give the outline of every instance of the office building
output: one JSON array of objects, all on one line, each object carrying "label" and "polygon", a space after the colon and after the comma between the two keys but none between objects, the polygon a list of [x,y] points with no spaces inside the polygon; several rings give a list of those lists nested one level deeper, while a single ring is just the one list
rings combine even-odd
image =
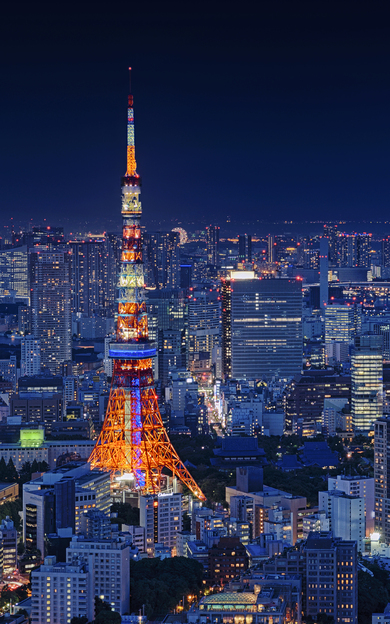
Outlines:
[{"label": "office building", "polygon": [[112,609],[122,615],[129,612],[130,606],[130,549],[129,542],[123,537],[112,539],[86,539],[82,536],[74,536],[70,543],[66,554],[68,566],[74,560],[85,558],[93,575],[93,582],[92,595],[100,597],[110,605]]},{"label": "office building", "polygon": [[3,571],[5,574],[13,571],[17,568],[17,531],[12,520],[8,516],[0,522],[0,542],[2,543],[3,559]]},{"label": "office building", "polygon": [[28,304],[30,300],[30,293],[28,269],[28,256],[27,245],[4,250],[0,250],[0,294],[24,300]]},{"label": "office building", "polygon": [[225,585],[238,575],[242,574],[248,569],[248,556],[245,547],[240,541],[238,537],[221,537],[218,543],[213,545],[209,550],[208,557],[208,578],[210,585]]},{"label": "office building", "polygon": [[24,541],[30,550],[37,548],[44,554],[44,542],[45,534],[56,532],[58,528],[70,528],[77,533],[80,529],[81,516],[89,510],[95,508],[106,514],[108,513],[111,505],[110,488],[110,474],[96,470],[90,470],[89,465],[85,464],[77,466],[70,463],[51,472],[44,473],[41,477],[23,485],[23,521]]},{"label": "office building", "polygon": [[220,228],[217,226],[213,226],[211,225],[206,228],[207,248],[207,263],[210,265],[215,267],[219,265],[219,240]]},{"label": "office building", "polygon": [[320,240],[319,265],[320,265],[320,309],[324,311],[328,303],[329,296],[328,275],[328,262],[329,246],[327,238],[322,237]]},{"label": "office building", "polygon": [[33,335],[28,335],[21,339],[21,355],[20,370],[21,376],[31,376],[40,374],[41,370],[40,345],[40,341],[36,339]]},{"label": "office building", "polygon": [[176,536],[178,532],[182,530],[182,495],[179,493],[168,493],[155,496],[151,495],[141,496],[139,505],[140,511],[140,526],[145,529],[145,535],[146,551],[151,557],[155,543],[161,543],[172,550],[176,544]]},{"label": "office building", "polygon": [[230,278],[222,278],[221,283],[221,307],[222,351],[222,378],[226,380],[231,377],[231,360],[232,340],[231,311],[231,282]]},{"label": "office building", "polygon": [[35,624],[70,624],[73,617],[85,617],[88,621],[92,621],[94,617],[93,573],[85,560],[74,560],[68,563],[57,563],[55,555],[44,558],[44,564],[31,572],[32,609],[31,614],[31,622]]},{"label": "office building", "polygon": [[333,490],[335,491],[322,491],[318,492],[319,500],[318,506],[320,510],[324,510],[329,521],[329,528],[335,537],[345,540],[351,540],[356,541],[358,552],[364,552],[363,542],[365,535],[365,502],[363,497],[353,496],[342,491]]},{"label": "office building", "polygon": [[243,262],[244,263],[248,262],[252,262],[252,239],[251,235],[245,234],[238,236],[238,258],[239,262]]},{"label": "office building", "polygon": [[260,379],[264,377],[269,379],[275,376],[282,378],[291,378],[302,370],[302,295],[301,282],[297,280],[279,279],[271,279],[263,280],[251,278],[247,279],[247,272],[238,272],[233,272],[230,286],[231,302],[231,375],[237,379]]},{"label": "office building", "polygon": [[389,520],[390,512],[390,417],[383,416],[376,421],[374,425],[374,468],[375,490],[375,531],[379,533],[381,541],[390,544],[390,524]]},{"label": "office building", "polygon": [[69,241],[70,253],[70,277],[72,293],[72,311],[75,313],[81,313],[91,318],[94,314],[105,315],[107,311],[108,301],[107,284],[108,278],[107,253],[105,237],[104,236],[90,238],[86,240]]},{"label": "office building", "polygon": [[375,479],[362,476],[355,476],[337,475],[337,477],[328,477],[328,491],[340,491],[351,496],[363,498],[365,505],[365,515],[366,537],[368,537],[375,531]]},{"label": "office building", "polygon": [[386,267],[390,267],[390,236],[388,236],[382,240],[382,266]]},{"label": "office building", "polygon": [[207,367],[211,368],[212,349],[220,344],[221,329],[220,324],[220,317],[221,311],[220,298],[218,292],[206,287],[194,289],[189,296],[189,358],[190,362],[202,360],[203,359],[207,360]]},{"label": "office building", "polygon": [[60,251],[53,252],[43,251],[32,251],[30,255],[31,314],[32,322],[32,332],[36,339],[40,341],[41,359],[41,365],[54,373],[56,369],[63,361],[72,359],[71,340],[71,300],[70,269],[70,252]]},{"label": "office building", "polygon": [[287,431],[292,432],[296,432],[299,428],[304,436],[315,434],[320,429],[324,407],[325,396],[329,399],[345,399],[345,403],[350,400],[351,392],[351,380],[349,376],[343,375],[338,375],[329,370],[309,370],[294,378],[292,382],[286,390],[284,403],[285,405],[285,426]]},{"label": "office building", "polygon": [[340,305],[332,304],[325,307],[325,342],[327,343],[338,342],[351,343],[356,335],[355,326],[355,309],[353,305],[344,304]]},{"label": "office building", "polygon": [[355,541],[344,541],[333,537],[332,532],[322,533],[310,533],[303,547],[306,582],[305,587],[306,598],[304,606],[305,615],[315,617],[320,613],[328,614],[335,622],[342,624],[356,624],[358,615],[357,578],[358,574],[357,565],[357,546]]},{"label": "office building", "polygon": [[382,416],[383,408],[383,371],[382,338],[377,335],[368,334],[355,338],[355,345],[351,359],[351,400],[352,422],[355,430],[362,431],[368,431],[372,429],[375,421]]},{"label": "office building", "polygon": [[95,508],[92,508],[81,514],[79,522],[80,526],[80,532],[88,539],[98,540],[105,539],[110,539],[112,534],[112,527],[110,519],[110,516]]},{"label": "office building", "polygon": [[143,252],[145,283],[147,287],[159,289],[168,288],[178,288],[180,284],[180,234],[177,232],[146,232],[143,237]]},{"label": "office building", "polygon": [[17,379],[17,359],[15,355],[11,355],[9,358],[0,360],[0,376],[4,381],[9,382],[12,386],[13,391],[17,390],[16,389]]}]

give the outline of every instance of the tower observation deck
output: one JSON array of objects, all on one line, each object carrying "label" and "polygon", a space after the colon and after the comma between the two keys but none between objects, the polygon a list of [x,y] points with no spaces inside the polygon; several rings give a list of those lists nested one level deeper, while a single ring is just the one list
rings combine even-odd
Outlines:
[{"label": "tower observation deck", "polygon": [[188,471],[182,463],[171,443],[162,422],[155,390],[152,369],[152,358],[157,354],[148,337],[148,324],[144,291],[144,279],[140,223],[142,212],[140,199],[141,179],[136,170],[134,130],[133,96],[128,95],[127,145],[127,171],[122,180],[122,207],[123,231],[121,260],[118,281],[118,311],[115,341],[110,344],[109,355],[114,360],[112,381],[106,415],[100,435],[89,459],[91,467],[109,471],[114,475],[128,474],[134,490],[154,494],[160,492],[162,471],[166,469],[188,487],[194,496],[205,501],[205,497]]}]

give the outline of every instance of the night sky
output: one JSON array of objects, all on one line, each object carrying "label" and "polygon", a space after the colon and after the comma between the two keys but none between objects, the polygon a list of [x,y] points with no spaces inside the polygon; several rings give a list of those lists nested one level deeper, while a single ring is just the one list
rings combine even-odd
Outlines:
[{"label": "night sky", "polygon": [[270,1],[230,4],[219,9],[219,3],[158,2],[127,3],[105,2],[105,8],[85,2],[75,11],[70,4],[16,3],[0,16],[1,118],[0,212],[2,224],[12,216],[18,224],[31,219],[38,224],[45,218],[52,224],[90,222],[95,232],[100,219],[120,217],[120,179],[125,171],[126,113],[129,65],[133,66],[132,89],[135,98],[136,152],[138,171],[143,179],[142,199],[146,223],[158,219],[212,223],[226,222],[226,216],[251,220],[389,219],[390,73],[390,24],[388,3]]}]

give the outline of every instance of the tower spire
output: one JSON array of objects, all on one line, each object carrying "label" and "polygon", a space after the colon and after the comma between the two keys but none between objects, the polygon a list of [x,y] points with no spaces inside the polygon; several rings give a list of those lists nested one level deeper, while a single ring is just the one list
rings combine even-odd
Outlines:
[{"label": "tower spire", "polygon": [[91,466],[110,471],[114,475],[118,473],[130,473],[134,488],[144,493],[156,493],[160,491],[162,471],[166,468],[187,486],[194,495],[205,501],[205,497],[181,461],[172,445],[162,422],[153,380],[152,361],[157,352],[149,341],[147,316],[144,295],[144,279],[140,222],[142,211],[140,199],[141,178],[137,173],[134,148],[134,129],[133,96],[128,95],[127,148],[127,171],[122,180],[122,208],[123,230],[121,260],[118,281],[118,311],[115,341],[110,344],[109,354],[113,361],[113,374],[107,410],[101,433],[89,459]]},{"label": "tower spire", "polygon": [[131,67],[129,67],[129,89],[127,115],[127,166],[126,177],[137,177],[136,169],[135,150],[134,125],[133,95],[131,93]]}]

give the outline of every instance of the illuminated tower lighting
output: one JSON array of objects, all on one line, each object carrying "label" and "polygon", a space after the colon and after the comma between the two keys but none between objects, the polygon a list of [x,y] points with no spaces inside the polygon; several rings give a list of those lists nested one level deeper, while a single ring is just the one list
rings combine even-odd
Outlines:
[{"label": "illuminated tower lighting", "polygon": [[152,372],[152,359],[156,353],[148,338],[148,325],[144,292],[144,278],[140,221],[142,212],[140,198],[141,179],[136,170],[134,131],[133,96],[128,95],[127,148],[127,171],[122,180],[122,207],[123,229],[122,250],[118,284],[118,315],[115,341],[109,345],[109,355],[113,360],[113,376],[107,410],[101,433],[89,459],[92,468],[100,468],[115,474],[131,474],[134,489],[146,493],[156,494],[160,491],[162,470],[166,468],[184,484],[198,499],[205,500],[205,497],[179,458],[169,439],[160,415]]}]

